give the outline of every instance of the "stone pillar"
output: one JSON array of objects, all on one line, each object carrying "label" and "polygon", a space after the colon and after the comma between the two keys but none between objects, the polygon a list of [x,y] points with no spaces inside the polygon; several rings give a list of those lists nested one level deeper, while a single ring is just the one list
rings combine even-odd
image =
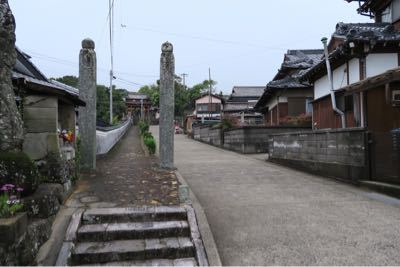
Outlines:
[{"label": "stone pillar", "polygon": [[162,51],[160,63],[160,136],[159,144],[160,162],[160,167],[167,169],[174,169],[174,85],[175,65],[175,61],[173,53],[173,47],[171,43],[167,42],[162,45]]},{"label": "stone pillar", "polygon": [[15,39],[16,41],[15,30],[15,21],[7,0],[0,0],[0,151],[22,150],[23,134],[23,124],[20,113],[17,108],[12,81],[12,70],[16,62]]},{"label": "stone pillar", "polygon": [[94,42],[90,39],[86,39],[82,41],[82,48],[79,57],[79,80],[78,85],[80,98],[87,103],[85,107],[79,107],[79,118],[78,116],[79,127],[81,159],[81,166],[82,170],[94,170],[96,167],[96,54],[94,50],[95,46]]}]

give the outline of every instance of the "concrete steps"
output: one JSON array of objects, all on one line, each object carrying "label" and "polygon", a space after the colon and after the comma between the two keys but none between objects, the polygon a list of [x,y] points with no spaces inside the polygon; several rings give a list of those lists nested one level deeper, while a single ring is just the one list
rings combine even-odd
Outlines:
[{"label": "concrete steps", "polygon": [[194,247],[189,238],[168,238],[164,239],[149,239],[127,240],[121,240],[105,242],[81,242],[76,245],[72,254],[72,264],[82,264],[101,263],[115,261],[147,260],[158,259],[173,259],[193,257],[194,255]]},{"label": "concrete steps", "polygon": [[77,235],[77,241],[99,241],[122,240],[127,239],[154,238],[176,237],[187,236],[189,235],[189,227],[186,221],[159,221],[155,222],[125,223],[95,224],[82,225],[79,229]]},{"label": "concrete steps", "polygon": [[159,259],[149,260],[127,261],[123,261],[111,262],[104,264],[93,264],[81,265],[84,266],[189,266],[187,267],[195,266],[197,265],[196,260],[195,258],[180,258],[175,260],[167,259]]},{"label": "concrete steps", "polygon": [[72,218],[65,237],[64,242],[57,261],[57,265],[129,265],[185,266],[208,265],[207,258],[197,225],[193,208],[189,206],[182,207],[157,207],[123,208],[92,209],[77,211]]}]

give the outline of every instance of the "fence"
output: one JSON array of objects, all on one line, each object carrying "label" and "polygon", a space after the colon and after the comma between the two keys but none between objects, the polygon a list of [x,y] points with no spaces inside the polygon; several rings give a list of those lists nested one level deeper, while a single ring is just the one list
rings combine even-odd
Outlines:
[{"label": "fence", "polygon": [[96,143],[97,147],[96,154],[100,155],[108,153],[121,138],[126,132],[132,124],[132,120],[130,119],[125,122],[117,126],[107,127],[102,127],[97,129],[96,132]]}]

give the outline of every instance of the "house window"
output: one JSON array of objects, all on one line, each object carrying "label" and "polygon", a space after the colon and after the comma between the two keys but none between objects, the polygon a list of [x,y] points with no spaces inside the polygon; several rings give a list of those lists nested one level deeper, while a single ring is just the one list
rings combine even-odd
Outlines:
[{"label": "house window", "polygon": [[354,107],[354,104],[353,95],[348,95],[347,97],[346,95],[344,99],[345,103],[344,102],[345,106],[344,112],[353,111]]},{"label": "house window", "polygon": [[392,3],[392,22],[395,22],[400,19],[400,0],[394,0]]},{"label": "house window", "polygon": [[204,111],[208,111],[208,104],[197,104],[197,111],[201,111],[200,112]]},{"label": "house window", "polygon": [[311,114],[313,111],[313,106],[312,102],[314,100],[311,98],[306,98],[306,114]]},{"label": "house window", "polygon": [[382,11],[381,16],[381,22],[385,22],[390,23],[392,22],[392,9],[390,4],[389,6]]}]

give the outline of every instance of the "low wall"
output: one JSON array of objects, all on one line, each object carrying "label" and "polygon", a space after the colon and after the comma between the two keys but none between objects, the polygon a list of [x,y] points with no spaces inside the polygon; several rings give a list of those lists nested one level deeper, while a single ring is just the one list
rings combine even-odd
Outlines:
[{"label": "low wall", "polygon": [[218,146],[222,146],[223,142],[222,141],[222,129],[218,128],[214,128],[207,126],[201,126],[197,127],[193,127],[193,135],[194,139],[203,142],[213,145]]},{"label": "low wall", "polygon": [[368,134],[365,129],[355,128],[354,129],[336,130],[321,130],[305,132],[290,133],[270,135],[269,142],[269,160],[275,162],[304,170],[321,175],[344,179],[353,183],[357,183],[361,179],[365,179],[369,177],[368,150]]},{"label": "low wall", "polygon": [[263,153],[267,153],[269,148],[268,142],[269,138],[269,135],[278,133],[289,132],[308,131],[311,129],[308,127],[266,127],[248,126],[239,128],[224,130],[224,138],[223,147],[227,149],[246,154]]},{"label": "low wall", "polygon": [[97,147],[96,154],[100,155],[108,153],[121,138],[129,128],[131,125],[131,120],[129,120],[121,124],[118,128],[108,131],[96,130],[96,143]]}]

